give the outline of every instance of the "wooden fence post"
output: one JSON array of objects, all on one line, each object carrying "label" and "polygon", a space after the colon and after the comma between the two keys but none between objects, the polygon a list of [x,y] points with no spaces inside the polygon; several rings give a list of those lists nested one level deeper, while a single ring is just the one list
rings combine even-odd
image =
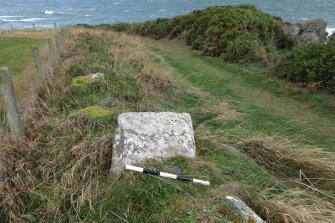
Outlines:
[{"label": "wooden fence post", "polygon": [[64,31],[62,26],[59,33],[61,45],[62,48],[64,41]]},{"label": "wooden fence post", "polygon": [[60,41],[59,36],[60,35],[56,34],[55,38],[56,44],[56,46],[57,56],[61,55],[60,54],[61,45]]},{"label": "wooden fence post", "polygon": [[69,30],[70,30],[69,26],[70,25],[66,26],[66,38],[70,37],[69,36]]},{"label": "wooden fence post", "polygon": [[63,46],[62,37],[61,32],[58,33],[59,44],[60,42],[60,47],[59,51],[60,53]]},{"label": "wooden fence post", "polygon": [[65,44],[66,36],[66,28],[64,26],[63,31],[63,36],[64,42]]},{"label": "wooden fence post", "polygon": [[32,47],[33,57],[34,55],[35,64],[37,71],[37,75],[39,83],[39,87],[48,91],[48,89],[45,75],[44,68],[42,64],[41,58],[39,52],[38,47]]},{"label": "wooden fence post", "polygon": [[64,37],[66,41],[67,38],[67,26],[65,26],[64,29]]},{"label": "wooden fence post", "polygon": [[50,59],[52,63],[54,62],[56,55],[55,56],[55,51],[53,42],[51,38],[48,38],[48,42],[49,52]]},{"label": "wooden fence post", "polygon": [[0,74],[2,81],[2,93],[5,105],[7,120],[8,121],[13,139],[18,140],[22,140],[26,137],[25,136],[23,128],[19,114],[16,97],[12,80],[7,67],[3,68],[0,68]]}]

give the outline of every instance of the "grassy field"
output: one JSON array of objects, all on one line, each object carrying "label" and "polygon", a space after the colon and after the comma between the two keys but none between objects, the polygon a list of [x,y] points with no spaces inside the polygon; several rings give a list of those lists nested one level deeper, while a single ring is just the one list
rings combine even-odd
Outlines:
[{"label": "grassy field", "polygon": [[147,40],[148,45],[158,52],[162,54],[170,65],[175,68],[190,82],[205,91],[218,98],[232,101],[238,108],[242,109],[247,116],[248,123],[245,124],[255,127],[251,131],[256,130],[265,134],[275,135],[279,134],[300,141],[307,141],[312,145],[324,147],[331,151],[335,151],[335,126],[333,123],[335,119],[335,104],[334,97],[328,95],[314,94],[303,89],[296,88],[288,83],[273,79],[269,79],[268,71],[255,67],[240,67],[227,64],[215,58],[201,56],[198,52],[190,50],[175,41],[153,41]]},{"label": "grassy field", "polygon": [[[290,222],[317,223],[334,221],[335,171],[334,111],[335,101],[331,96],[310,93],[274,79],[269,79],[266,71],[256,67],[228,65],[217,59],[202,56],[196,51],[192,51],[177,41],[143,39],[109,31],[74,29],[62,55],[62,59],[55,70],[55,75],[50,77],[49,83],[53,83],[50,96],[41,98],[31,106],[24,122],[27,135],[26,142],[16,143],[5,140],[0,142],[0,150],[6,158],[10,176],[6,181],[0,183],[0,194],[2,209],[0,221],[8,222],[241,222],[226,205],[222,197],[226,195],[233,195],[241,198],[268,222]],[[179,157],[161,162],[149,161],[139,165],[173,173],[173,163],[183,167],[185,175],[210,180],[211,186],[207,187],[141,174],[126,172],[116,181],[109,177],[110,153],[118,114],[130,111],[136,112],[151,111],[164,111],[187,112],[192,115],[197,148],[197,158],[192,160]],[[91,82],[81,76],[94,72],[105,72],[105,80]]]},{"label": "grassy field", "polygon": [[42,46],[45,42],[44,40],[34,39],[19,37],[0,37],[0,66],[6,66],[10,67],[11,73],[15,76],[22,73],[29,63],[30,64],[33,60],[31,50],[31,46]]}]

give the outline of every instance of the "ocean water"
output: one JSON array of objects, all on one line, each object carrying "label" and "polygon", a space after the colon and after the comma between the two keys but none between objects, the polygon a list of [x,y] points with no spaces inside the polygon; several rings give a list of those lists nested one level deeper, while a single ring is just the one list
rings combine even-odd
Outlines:
[{"label": "ocean water", "polygon": [[176,15],[186,14],[196,9],[200,9],[214,5],[232,5],[244,3],[249,3],[254,4],[260,9],[273,15],[282,17],[284,20],[292,22],[319,17],[324,18],[328,23],[328,30],[332,32],[335,31],[335,0],[232,0],[94,0],[0,0],[0,29],[9,29],[11,26],[15,28],[31,28],[33,24],[38,28],[44,28],[53,27],[55,23],[59,25],[71,25],[81,23],[93,24],[108,23],[131,22],[136,22],[153,19],[160,17],[172,17]]}]

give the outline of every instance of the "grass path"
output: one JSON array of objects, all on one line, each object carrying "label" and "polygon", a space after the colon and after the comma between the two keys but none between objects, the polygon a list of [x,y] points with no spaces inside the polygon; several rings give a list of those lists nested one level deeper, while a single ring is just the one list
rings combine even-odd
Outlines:
[{"label": "grass path", "polygon": [[239,67],[223,63],[217,59],[201,56],[198,52],[192,51],[175,41],[170,41],[164,40],[158,41],[154,41],[147,39],[146,43],[152,48],[163,56],[167,62],[186,78],[190,82],[204,91],[209,93],[216,97],[232,101],[236,107],[243,111],[247,116],[245,125],[251,125],[251,131],[255,130],[266,134],[275,135],[279,134],[294,140],[302,141],[305,143],[323,147],[330,151],[335,151],[335,113],[332,109],[335,104],[334,98],[325,95],[323,96],[307,93],[302,90],[296,89],[296,91],[300,93],[299,100],[287,93],[283,82],[276,80],[268,81],[268,77],[264,70],[253,67]]}]

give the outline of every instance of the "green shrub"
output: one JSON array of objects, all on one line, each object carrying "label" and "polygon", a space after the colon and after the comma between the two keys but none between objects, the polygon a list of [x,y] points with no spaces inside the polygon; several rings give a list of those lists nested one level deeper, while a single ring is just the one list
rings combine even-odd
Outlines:
[{"label": "green shrub", "polygon": [[72,77],[82,76],[85,75],[85,72],[83,68],[81,68],[83,67],[77,64],[72,64],[74,65],[70,65],[70,66],[66,71],[66,73]]},{"label": "green shrub", "polygon": [[[154,21],[149,21],[141,23],[136,23],[127,25],[123,24],[112,25],[111,28],[117,31],[124,31],[145,36],[149,36],[156,39],[165,38],[173,39],[179,36],[183,33],[187,44],[194,49],[202,50],[203,54],[211,56],[220,56],[225,54],[229,47],[229,55],[225,56],[232,62],[253,62],[261,60],[267,60],[267,53],[264,49],[275,47],[282,49],[291,49],[294,45],[294,41],[281,30],[280,26],[281,20],[277,18],[258,10],[254,5],[239,5],[237,6],[220,6],[210,7],[203,10],[196,10],[187,15],[175,17],[171,19],[158,19]],[[239,42],[245,44],[241,47],[242,53],[235,44]],[[257,50],[251,44],[255,43],[261,49]],[[247,40],[252,35],[252,40]],[[252,60],[250,56],[256,56]],[[245,51],[251,50],[250,53]]]},{"label": "green shrub", "polygon": [[285,78],[290,81],[310,84],[320,88],[324,88],[333,93],[335,93],[335,39],[332,39],[328,44],[324,45],[316,43],[311,44],[305,47],[296,48],[290,53],[282,59],[280,63],[273,69],[274,74],[281,78]]},{"label": "green shrub", "polygon": [[181,25],[178,25],[174,26],[174,27],[169,34],[168,38],[171,39],[173,39],[179,36],[183,30],[183,27]]},{"label": "green shrub", "polygon": [[283,30],[279,27],[281,26],[276,26],[274,31],[275,33],[274,45],[278,48],[281,49],[292,49],[294,47],[295,43],[294,39],[291,37],[285,34]]},{"label": "green shrub", "polygon": [[256,62],[261,61],[266,59],[266,52],[265,50],[254,35],[251,34],[247,35],[241,36],[230,42],[228,44],[227,51],[225,54],[224,59],[229,62],[238,63],[245,63]]}]

